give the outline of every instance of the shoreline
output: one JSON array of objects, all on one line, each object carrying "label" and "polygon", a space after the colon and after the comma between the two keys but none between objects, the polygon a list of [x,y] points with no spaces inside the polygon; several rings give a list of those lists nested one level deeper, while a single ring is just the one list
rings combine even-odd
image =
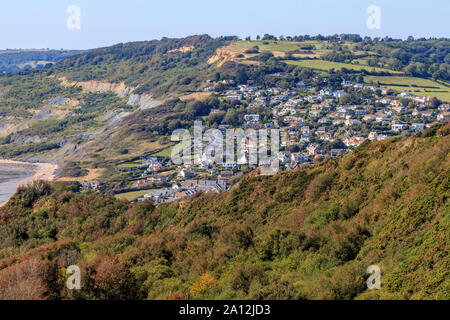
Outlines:
[{"label": "shoreline", "polygon": [[[4,159],[0,159],[0,165],[9,166],[20,166],[29,167],[33,173],[31,176],[21,179],[17,181],[11,185],[16,191],[20,187],[28,184],[36,180],[41,180],[52,181],[56,178],[55,173],[59,165],[48,163],[24,162],[12,160]],[[10,197],[8,199],[0,203],[0,208],[4,206],[8,202]]]}]

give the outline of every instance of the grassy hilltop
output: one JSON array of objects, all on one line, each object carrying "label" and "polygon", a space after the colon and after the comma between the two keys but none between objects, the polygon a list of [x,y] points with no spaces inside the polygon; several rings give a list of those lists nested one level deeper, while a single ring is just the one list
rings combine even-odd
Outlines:
[{"label": "grassy hilltop", "polygon": [[[282,173],[269,177],[251,173],[232,189],[220,195],[198,195],[191,200],[155,206],[148,202],[131,205],[112,196],[76,194],[76,185],[39,183],[19,191],[8,205],[0,210],[0,298],[11,298],[19,295],[31,298],[67,299],[76,298],[103,299],[169,299],[180,298],[203,299],[436,299],[449,299],[449,278],[450,262],[448,253],[450,212],[449,201],[450,180],[449,149],[450,129],[448,125],[405,140],[397,139],[363,144],[354,152],[311,168]],[[70,293],[64,288],[64,266],[77,263],[82,269],[82,291]],[[382,290],[369,291],[366,287],[366,267],[374,264],[380,266],[382,273]]]}]

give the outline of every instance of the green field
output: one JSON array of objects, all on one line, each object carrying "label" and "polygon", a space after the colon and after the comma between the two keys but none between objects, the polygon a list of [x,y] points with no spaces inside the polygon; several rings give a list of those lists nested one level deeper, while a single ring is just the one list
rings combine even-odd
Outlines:
[{"label": "green field", "polygon": [[[151,156],[156,157],[170,158],[172,155],[172,151],[174,147],[176,144],[173,145],[168,147],[156,153],[151,155]],[[186,148],[189,144],[189,142],[186,142]],[[182,143],[184,142],[179,142]]]},{"label": "green field", "polygon": [[143,190],[131,192],[123,193],[115,195],[116,198],[122,200],[120,199],[124,199],[128,201],[132,201],[137,199],[152,191],[152,189],[148,189],[150,190]]},{"label": "green field", "polygon": [[300,61],[292,60],[286,60],[285,63],[302,67],[320,70],[327,71],[332,69],[339,70],[343,68],[360,71],[364,69],[368,71],[383,72],[389,72],[393,74],[401,74],[401,72],[391,70],[382,68],[360,65],[334,62],[323,60],[298,60]]},{"label": "green field", "polygon": [[139,168],[143,165],[142,164],[141,162],[126,162],[128,163],[123,163],[118,165],[117,167],[121,169],[132,168]]},{"label": "green field", "polygon": [[435,97],[441,100],[446,102],[450,102],[450,84],[445,85],[439,82],[431,80],[414,77],[386,76],[366,76],[364,79],[366,83],[372,83],[381,87],[387,87],[399,92],[409,91],[412,94],[419,96],[428,96]]},{"label": "green field", "polygon": [[302,47],[307,46],[314,46],[314,49],[310,50],[314,53],[311,54],[323,54],[331,51],[332,50],[327,48],[327,42],[313,41],[296,42],[292,41],[277,41],[269,40],[267,41],[259,40],[257,41],[238,41],[233,44],[234,47],[238,49],[249,49],[255,46],[258,46],[260,52],[268,51],[273,52],[281,52],[285,53],[296,50],[305,51]]},{"label": "green field", "polygon": [[171,156],[172,150],[174,146],[175,145],[173,145],[154,154],[151,155],[154,157],[170,158]]},{"label": "green field", "polygon": [[[249,49],[255,46],[258,46],[260,52],[269,51],[275,54],[276,52],[286,53],[297,50],[298,50],[307,56],[306,51],[311,51],[310,55],[314,55],[318,57],[333,51],[332,45],[326,41],[322,41],[312,40],[300,42],[290,41],[259,40],[247,41],[241,40],[233,43],[232,46],[237,49]],[[355,50],[356,43],[344,42],[341,46],[351,51],[356,55],[376,55],[376,53],[371,51],[361,51]],[[315,48],[309,49],[301,49],[307,46],[312,46]]]}]

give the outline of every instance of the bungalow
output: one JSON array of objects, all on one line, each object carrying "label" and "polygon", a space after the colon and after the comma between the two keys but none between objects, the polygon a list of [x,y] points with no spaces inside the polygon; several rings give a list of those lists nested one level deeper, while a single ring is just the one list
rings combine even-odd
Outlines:
[{"label": "bungalow", "polygon": [[330,153],[332,157],[336,157],[340,155],[344,155],[346,152],[346,150],[344,149],[331,149]]},{"label": "bungalow", "polygon": [[412,125],[411,123],[410,130],[415,131],[420,131],[425,129],[425,124],[417,123],[413,123]]},{"label": "bungalow", "polygon": [[219,114],[225,112],[219,109],[211,109],[210,111],[210,115]]},{"label": "bungalow", "polygon": [[168,178],[165,176],[159,175],[155,175],[150,178],[150,180],[153,182],[164,182],[168,181]]},{"label": "bungalow", "polygon": [[436,114],[435,113],[431,111],[423,111],[422,113],[421,111],[421,116],[424,117],[428,117],[426,118],[432,117]]},{"label": "bungalow", "polygon": [[295,120],[291,120],[290,123],[290,127],[292,128],[297,127],[301,127],[303,125],[303,121]]},{"label": "bungalow", "polygon": [[275,87],[271,87],[273,88],[269,88],[268,91],[269,92],[274,94],[278,94],[284,91],[283,89]]},{"label": "bungalow", "polygon": [[392,124],[391,128],[392,130],[397,132],[403,130],[407,128],[407,125],[405,124],[399,123],[396,123]]},{"label": "bungalow", "polygon": [[143,180],[139,180],[134,183],[133,186],[134,188],[135,186],[135,188],[149,183],[149,181],[144,179]]},{"label": "bungalow", "polygon": [[331,135],[327,133],[325,133],[319,136],[320,140],[325,141],[333,141],[333,139]]},{"label": "bungalow", "polygon": [[378,88],[374,86],[364,86],[364,89],[367,90],[375,91],[379,89]]},{"label": "bungalow", "polygon": [[310,102],[319,101],[321,101],[325,98],[321,95],[311,95],[307,97],[306,100]]},{"label": "bungalow", "polygon": [[234,80],[230,79],[225,79],[220,82],[221,83],[226,85],[230,85],[234,84]]},{"label": "bungalow", "polygon": [[312,116],[315,117],[317,117],[323,114],[322,110],[312,110],[308,113]]},{"label": "bungalow", "polygon": [[346,119],[345,121],[345,125],[347,126],[360,125],[361,123],[362,122],[356,119]]},{"label": "bungalow", "polygon": [[342,106],[340,107],[338,107],[337,110],[338,112],[346,114],[346,113],[350,113],[350,111],[348,107]]},{"label": "bungalow", "polygon": [[239,88],[241,92],[256,92],[258,88],[250,86],[246,85],[239,85]]},{"label": "bungalow", "polygon": [[376,141],[378,136],[378,133],[374,131],[372,132],[370,132],[368,138],[371,141]]},{"label": "bungalow", "polygon": [[382,103],[380,104],[384,104],[386,105],[391,103],[393,101],[390,99],[385,98],[377,100],[377,102]]},{"label": "bungalow", "polygon": [[235,163],[226,162],[228,163],[224,163],[222,166],[224,169],[229,170],[233,170],[238,167],[237,166]]},{"label": "bungalow", "polygon": [[333,90],[329,89],[321,89],[320,92],[321,95],[326,95],[330,96],[334,94]]},{"label": "bungalow", "polygon": [[334,92],[333,96],[336,98],[340,98],[345,96],[347,93],[344,91],[338,91]]},{"label": "bungalow", "polygon": [[305,89],[308,87],[302,82],[297,82],[295,86],[296,86],[297,89]]},{"label": "bungalow", "polygon": [[333,112],[328,115],[330,118],[339,118],[341,117],[339,113],[337,112]]},{"label": "bungalow", "polygon": [[326,129],[324,128],[326,127],[319,127],[316,131],[316,135],[318,135],[327,133]]},{"label": "bungalow", "polygon": [[423,103],[426,103],[431,101],[431,97],[427,96],[420,96],[412,98],[416,101]]},{"label": "bungalow", "polygon": [[151,198],[157,203],[158,203],[162,202],[162,198],[168,196],[173,193],[173,191],[165,188],[164,189],[160,189],[152,191],[148,193],[143,197],[146,199]]},{"label": "bungalow", "polygon": [[310,136],[308,135],[302,135],[300,139],[300,141],[305,142],[309,142],[310,140]]},{"label": "bungalow", "polygon": [[358,146],[366,140],[365,138],[361,137],[346,137],[343,139],[343,143],[348,147],[354,147]]},{"label": "bungalow", "polygon": [[302,162],[306,162],[310,161],[309,156],[304,153],[292,153],[291,156],[291,160],[294,162],[300,163]]},{"label": "bungalow", "polygon": [[290,153],[286,152],[281,152],[278,154],[278,158],[280,162],[285,163],[290,161]]},{"label": "bungalow", "polygon": [[384,134],[378,134],[377,139],[375,140],[380,141],[385,140],[389,138],[389,136]]},{"label": "bungalow", "polygon": [[382,115],[376,115],[376,119],[375,117],[376,122],[388,122],[392,120],[387,116],[385,115],[380,114]]},{"label": "bungalow", "polygon": [[201,168],[206,169],[211,169],[212,167],[212,163],[209,161],[202,161],[201,166]]},{"label": "bungalow", "polygon": [[301,133],[305,135],[309,135],[310,134],[310,130],[309,126],[305,126],[301,127]]},{"label": "bungalow", "polygon": [[242,98],[244,98],[242,94],[229,94],[231,95],[227,95],[227,98],[232,101],[240,101],[244,99]]},{"label": "bungalow", "polygon": [[296,135],[298,134],[298,130],[295,128],[289,128],[288,133],[290,135]]},{"label": "bungalow", "polygon": [[203,89],[205,90],[203,91],[208,92],[212,92],[216,90],[216,87],[214,86],[209,86]]},{"label": "bungalow", "polygon": [[153,163],[151,164],[150,164],[146,171],[149,172],[153,172],[158,171],[164,168],[163,167],[160,163]]},{"label": "bungalow", "polygon": [[246,121],[253,122],[258,122],[260,119],[260,115],[258,114],[248,114],[244,115],[244,117],[245,122]]},{"label": "bungalow", "polygon": [[223,180],[187,180],[182,182],[181,183],[181,189],[198,192],[199,191],[213,191],[218,192],[223,190],[227,190],[227,182]]},{"label": "bungalow", "polygon": [[196,176],[197,175],[193,172],[183,169],[178,173],[178,176],[177,174],[178,179],[190,179]]},{"label": "bungalow", "polygon": [[383,95],[390,95],[394,94],[394,90],[393,90],[389,88],[382,88],[381,90]]},{"label": "bungalow", "polygon": [[444,112],[437,115],[437,120],[440,121],[447,121],[447,123],[450,119],[450,112]]},{"label": "bungalow", "polygon": [[229,178],[234,176],[234,172],[232,171],[222,171],[219,176],[221,178]]},{"label": "bungalow", "polygon": [[332,106],[334,102],[335,101],[331,98],[330,98],[323,100],[321,103],[322,106],[327,108]]},{"label": "bungalow", "polygon": [[299,99],[291,99],[286,103],[292,104],[290,105],[296,106],[300,105],[303,101],[303,99],[301,98],[297,98]]},{"label": "bungalow", "polygon": [[353,85],[352,82],[353,81],[343,80],[341,84],[343,87],[349,87]]},{"label": "bungalow", "polygon": [[403,113],[407,111],[407,109],[405,107],[401,106],[395,106],[391,108],[393,109],[392,110],[396,113]]},{"label": "bungalow", "polygon": [[446,111],[450,110],[450,104],[443,104],[439,106],[438,109],[438,110],[442,111]]},{"label": "bungalow", "polygon": [[343,119],[336,119],[334,120],[333,120],[332,124],[335,125],[341,125],[345,124],[345,121],[347,120]]},{"label": "bungalow", "polygon": [[91,180],[93,181],[85,181],[81,182],[81,187],[82,189],[86,189],[97,190],[101,185],[101,183],[97,181]]},{"label": "bungalow", "polygon": [[322,152],[321,146],[317,144],[309,144],[306,149],[309,155],[313,156],[319,154],[323,153]]},{"label": "bungalow", "polygon": [[399,94],[399,96],[405,98],[413,96],[407,91],[405,92],[403,92]]}]

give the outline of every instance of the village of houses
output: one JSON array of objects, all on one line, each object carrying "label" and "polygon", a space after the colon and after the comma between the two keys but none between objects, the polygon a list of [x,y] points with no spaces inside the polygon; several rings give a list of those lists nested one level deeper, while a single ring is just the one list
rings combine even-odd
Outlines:
[{"label": "village of houses", "polygon": [[[214,91],[221,98],[237,104],[245,104],[247,108],[256,107],[269,108],[271,114],[270,118],[256,113],[248,113],[243,118],[242,129],[255,128],[280,128],[282,133],[281,150],[278,154],[281,170],[291,170],[311,165],[315,162],[343,155],[367,140],[383,140],[398,135],[410,135],[439,123],[448,122],[450,115],[450,104],[432,105],[432,98],[412,95],[406,91],[395,95],[394,90],[342,81],[342,90],[316,89],[299,82],[291,90],[274,87],[262,89],[250,84],[236,86],[232,80],[224,80],[225,90],[217,91],[216,82],[210,81],[204,91]],[[141,156],[143,172],[140,179],[134,182],[132,187],[136,189],[145,189],[149,184],[161,186],[136,199],[140,201],[151,199],[156,204],[163,202],[170,202],[191,196],[198,192],[220,192],[226,190],[243,175],[241,166],[233,163],[215,164],[207,160],[175,166],[168,158]],[[350,92],[360,92],[363,97],[365,92],[377,92],[374,98],[364,100],[364,105],[341,105],[338,100]],[[231,127],[221,123],[217,128],[224,132]],[[247,166],[247,172],[257,166]],[[210,114],[221,112],[214,108]]]}]

